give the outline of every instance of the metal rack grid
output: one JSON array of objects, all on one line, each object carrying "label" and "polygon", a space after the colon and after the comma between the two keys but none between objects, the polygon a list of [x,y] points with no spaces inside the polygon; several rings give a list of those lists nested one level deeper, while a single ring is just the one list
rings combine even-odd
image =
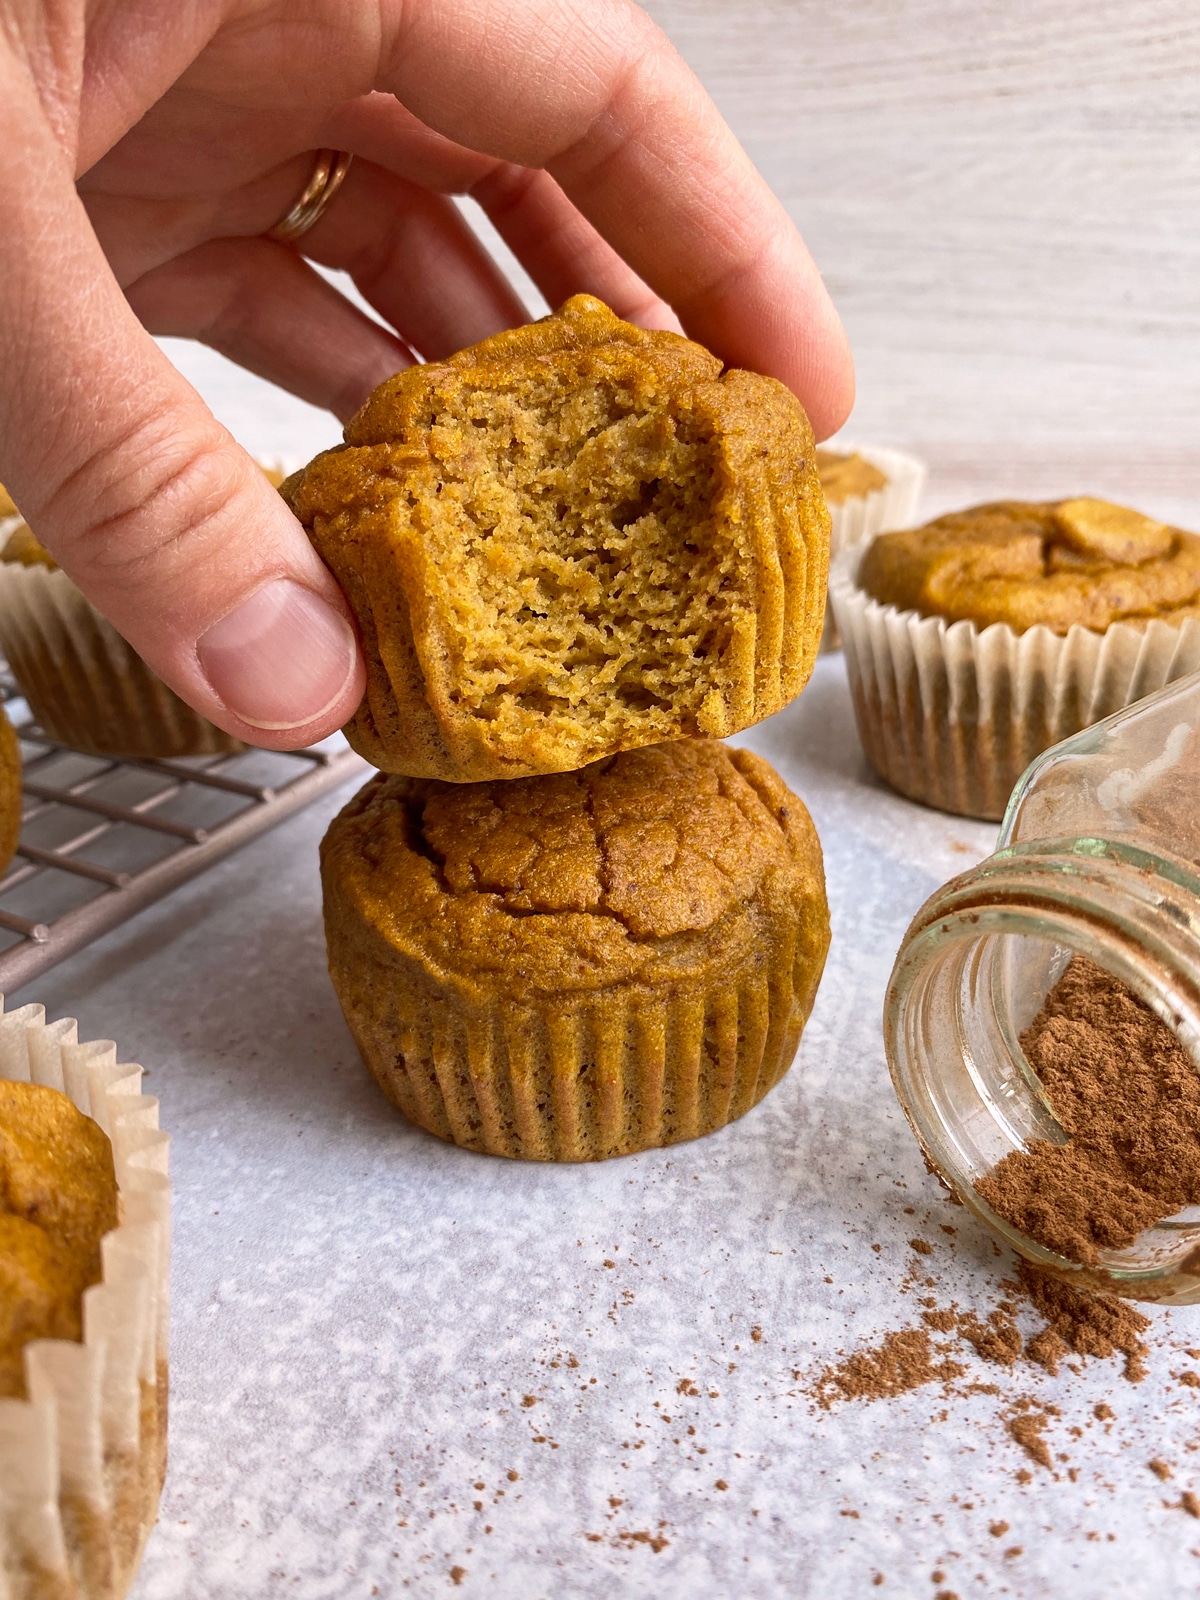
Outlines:
[{"label": "metal rack grid", "polygon": [[17,853],[0,882],[0,992],[10,992],[61,961],[329,791],[371,770],[338,736],[315,747],[289,753],[249,749],[231,754],[181,759],[122,760],[89,756],[57,743],[36,728],[13,682],[0,662],[0,693],[21,741],[24,766],[22,831]]}]

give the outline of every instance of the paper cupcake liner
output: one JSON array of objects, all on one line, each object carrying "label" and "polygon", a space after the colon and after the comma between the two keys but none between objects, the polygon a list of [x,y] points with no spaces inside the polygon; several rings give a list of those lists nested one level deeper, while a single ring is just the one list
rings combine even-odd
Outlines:
[{"label": "paper cupcake liner", "polygon": [[879,604],[856,585],[862,548],[843,554],[830,575],[830,599],[842,635],[860,739],[873,768],[899,793],[942,810],[985,820],[1001,819],[1015,783],[1032,760],[1050,746],[1155,691],[1200,667],[1200,622],[1192,618],[1176,626],[1155,619],[1144,626],[1118,622],[1102,633],[1076,625],[1063,637],[1040,625],[1018,634],[1006,622],[981,628]]},{"label": "paper cupcake liner", "polygon": [[132,1580],[157,1509],[166,1463],[168,1281],[170,1214],[167,1135],[158,1129],[158,1101],[141,1093],[142,1067],[118,1063],[113,1042],[79,1043],[73,1019],[46,1024],[43,1006],[29,1005],[0,1016],[0,1078],[40,1083],[64,1092],[111,1137],[117,1182],[119,1226],[102,1239],[102,1281],[83,1293],[83,1341],[34,1340],[23,1350],[28,1400],[0,1399],[0,1595],[22,1600],[121,1600]]},{"label": "paper cupcake liner", "polygon": [[[839,440],[835,446],[839,453],[858,454],[885,474],[889,480],[885,486],[864,496],[853,496],[839,504],[829,506],[832,524],[830,553],[831,563],[845,552],[880,532],[910,527],[914,521],[927,473],[924,462],[901,451],[879,447],[857,445]],[[821,653],[841,646],[837,624],[831,608],[827,603],[825,626],[820,647]]]},{"label": "paper cupcake liner", "polygon": [[189,707],[150,670],[63,571],[41,565],[0,564],[0,646],[37,722],[50,737],[79,750],[101,756],[145,758],[208,754],[241,750],[244,746]]},{"label": "paper cupcake liner", "polygon": [[[548,1000],[545,1006],[499,1001],[469,1003],[431,984],[397,993],[394,970],[379,969],[368,988],[381,1009],[346,1016],[361,1053],[385,1093],[414,1122],[443,1139],[476,1151],[517,1159],[562,1162],[598,1160],[689,1140],[714,1131],[746,1113],[780,1080],[793,1060],[815,993],[820,970],[794,932],[771,951],[771,959],[733,984],[673,987],[661,996],[622,989],[574,999]],[[358,949],[357,992],[366,992]],[[347,992],[334,970],[335,989]]]}]

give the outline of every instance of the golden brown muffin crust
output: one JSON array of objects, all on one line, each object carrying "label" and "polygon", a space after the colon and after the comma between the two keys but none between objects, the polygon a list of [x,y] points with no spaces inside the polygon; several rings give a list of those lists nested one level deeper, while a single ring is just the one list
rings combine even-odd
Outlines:
[{"label": "golden brown muffin crust", "polygon": [[23,1348],[32,1338],[80,1339],[82,1331],[82,1292],[101,1277],[100,1239],[117,1225],[117,1192],[110,1141],[96,1123],[78,1111],[66,1095],[37,1084],[0,1080],[0,1396],[24,1395]]},{"label": "golden brown muffin crust", "polygon": [[969,620],[981,628],[1002,621],[1019,633],[1039,624],[1063,635],[1076,624],[1101,632],[1118,621],[1142,626],[1156,618],[1173,624],[1200,614],[1200,536],[1168,526],[1127,508],[1086,496],[1057,502],[995,502],[944,516],[919,529],[881,534],[867,550],[859,574],[859,586],[881,603],[953,621]]},{"label": "golden brown muffin crust", "polygon": [[824,902],[818,845],[807,813],[769,766],[751,753],[701,739],[643,748],[566,775],[463,786],[397,776],[374,779],[333,824],[322,847],[323,871],[334,915],[364,920],[397,952],[465,990],[503,994],[517,971],[524,991],[586,990],[629,981],[655,982],[735,965],[753,931],[755,899],[802,888],[817,910]]},{"label": "golden brown muffin crust", "polygon": [[819,447],[816,451],[816,464],[825,498],[830,505],[839,505],[851,498],[861,497],[886,487],[889,481],[884,472],[857,452],[845,454]]},{"label": "golden brown muffin crust", "polygon": [[476,1150],[528,1160],[593,1160],[697,1137],[747,1112],[787,1071],[813,1002],[830,936],[820,847],[806,810],[765,762],[750,753],[700,739],[626,751],[574,774],[470,785],[378,776],[335,818],[321,849],[330,974],[354,1038],[381,1086],[409,1117],[439,1136]]},{"label": "golden brown muffin crust", "polygon": [[381,769],[463,782],[571,770],[618,750],[682,735],[731,733],[787,703],[806,682],[820,637],[829,529],[807,420],[791,393],[770,378],[723,368],[708,351],[676,335],[635,329],[590,297],[577,296],[552,317],[496,336],[443,362],[410,369],[381,384],[346,430],[346,442],[286,482],[283,492],[346,593],[362,634],[368,673],[367,695],[346,732],[357,749]]},{"label": "golden brown muffin crust", "polygon": [[8,518],[19,514],[18,508],[2,484],[0,484],[0,518]]}]

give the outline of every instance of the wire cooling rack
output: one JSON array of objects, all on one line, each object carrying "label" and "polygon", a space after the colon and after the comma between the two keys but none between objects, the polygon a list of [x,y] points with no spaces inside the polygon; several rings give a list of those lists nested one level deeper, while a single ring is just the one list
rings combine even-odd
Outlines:
[{"label": "wire cooling rack", "polygon": [[83,755],[45,736],[31,720],[26,704],[0,662],[0,695],[22,743],[24,804],[21,837],[16,856],[0,882],[0,992],[10,992],[72,954],[324,794],[371,769],[337,736],[316,747],[293,752],[249,751],[187,759],[121,760]]}]

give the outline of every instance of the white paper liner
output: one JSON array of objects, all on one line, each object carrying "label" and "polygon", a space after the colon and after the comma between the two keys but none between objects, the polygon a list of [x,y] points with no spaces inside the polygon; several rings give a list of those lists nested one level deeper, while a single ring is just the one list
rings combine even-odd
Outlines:
[{"label": "white paper liner", "polygon": [[38,723],[49,736],[82,751],[104,756],[167,757],[241,750],[242,744],[200,716],[162,682],[60,569],[0,562],[0,646]]},{"label": "white paper liner", "polygon": [[842,554],[831,570],[829,596],[842,638],[860,738],[870,763],[891,786],[908,797],[943,810],[986,820],[998,820],[1019,777],[1034,757],[1052,745],[1200,667],[1200,621],[1191,618],[1175,626],[1156,619],[1143,626],[1117,622],[1102,633],[1076,625],[1063,637],[1040,625],[1018,634],[1005,622],[981,628],[879,604],[856,585],[863,547]]},{"label": "white paper liner", "polygon": [[112,1041],[79,1043],[74,1019],[47,1024],[43,1006],[30,1004],[0,1016],[0,1078],[40,1083],[64,1092],[103,1128],[113,1144],[120,1224],[101,1241],[102,1281],[83,1293],[83,1341],[35,1340],[24,1347],[27,1400],[0,1398],[0,1600],[121,1600],[131,1583],[156,1512],[166,1459],[168,1279],[171,1189],[168,1174],[168,1135],[158,1129],[158,1101],[141,1093],[142,1067],[118,1063]]},{"label": "white paper liner", "polygon": [[[843,553],[879,533],[909,527],[914,523],[927,472],[924,462],[899,450],[860,445],[840,440],[828,447],[840,454],[858,454],[885,474],[889,480],[885,486],[866,495],[853,496],[836,505],[829,504],[831,519],[831,563]],[[825,626],[820,647],[821,652],[840,647],[836,619],[827,603]]]}]

